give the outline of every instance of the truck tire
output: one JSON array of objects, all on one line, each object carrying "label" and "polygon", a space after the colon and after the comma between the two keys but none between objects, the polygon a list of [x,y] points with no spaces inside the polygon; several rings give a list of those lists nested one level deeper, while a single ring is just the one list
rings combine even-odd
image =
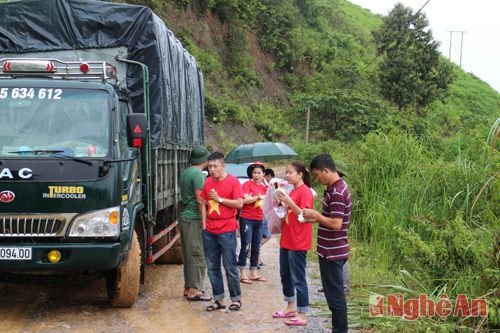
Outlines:
[{"label": "truck tire", "polygon": [[112,306],[126,308],[132,307],[136,300],[139,292],[140,285],[141,263],[141,252],[136,232],[134,231],[131,242],[131,247],[129,251],[126,263],[122,264],[120,267],[116,268],[112,275],[107,278],[107,284],[108,296]]},{"label": "truck tire", "polygon": [[[155,264],[183,264],[183,259],[181,243],[181,239],[179,238],[172,247],[168,249],[165,253],[156,259]],[[153,249],[157,251],[162,248],[167,244],[167,237],[163,237],[153,244]]]}]

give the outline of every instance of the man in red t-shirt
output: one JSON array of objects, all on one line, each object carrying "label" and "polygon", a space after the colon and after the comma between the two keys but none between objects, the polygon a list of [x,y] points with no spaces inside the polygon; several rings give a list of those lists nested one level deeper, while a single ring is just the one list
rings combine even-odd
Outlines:
[{"label": "man in red t-shirt", "polygon": [[237,178],[225,172],[224,155],[219,152],[215,152],[208,156],[208,168],[210,176],[206,180],[200,195],[205,201],[201,212],[203,225],[202,238],[209,279],[211,284],[215,303],[207,307],[207,312],[227,308],[223,303],[224,297],[224,284],[221,269],[221,260],[224,267],[226,274],[231,302],[229,309],[235,311],[241,309],[241,292],[236,255],[236,231],[238,227],[236,217],[238,209],[242,208],[244,194],[240,183]]}]

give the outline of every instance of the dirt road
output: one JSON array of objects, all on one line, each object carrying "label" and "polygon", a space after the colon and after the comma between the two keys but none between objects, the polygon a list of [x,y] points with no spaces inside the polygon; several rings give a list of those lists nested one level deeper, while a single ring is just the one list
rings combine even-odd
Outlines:
[{"label": "dirt road", "polygon": [[[286,327],[281,319],[272,319],[271,314],[283,306],[278,265],[278,240],[274,238],[263,247],[263,258],[266,264],[261,271],[261,275],[267,278],[268,282],[257,282],[251,285],[242,284],[243,308],[237,312],[205,312],[205,307],[211,303],[186,301],[182,293],[183,281],[181,265],[150,265],[146,267],[146,284],[142,286],[137,303],[131,309],[115,309],[108,305],[104,281],[81,284],[50,285],[0,284],[0,332],[58,332],[164,332],[168,333],[199,332],[308,332],[320,333],[326,332],[324,318],[310,317],[310,323],[307,328]],[[207,279],[204,286],[207,293],[212,293]],[[310,294],[315,293],[316,286],[310,286]]]}]

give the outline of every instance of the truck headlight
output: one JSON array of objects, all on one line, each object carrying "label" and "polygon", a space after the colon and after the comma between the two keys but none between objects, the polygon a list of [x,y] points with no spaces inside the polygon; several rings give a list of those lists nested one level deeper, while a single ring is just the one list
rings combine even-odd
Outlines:
[{"label": "truck headlight", "polygon": [[78,216],[73,222],[70,229],[69,234],[70,237],[118,237],[120,232],[120,207],[112,207],[109,208]]}]

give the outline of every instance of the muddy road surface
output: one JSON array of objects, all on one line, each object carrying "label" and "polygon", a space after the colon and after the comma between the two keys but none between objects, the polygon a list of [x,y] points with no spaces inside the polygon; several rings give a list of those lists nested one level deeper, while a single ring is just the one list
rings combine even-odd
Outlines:
[{"label": "muddy road surface", "polygon": [[[87,283],[52,285],[12,284],[0,284],[0,332],[121,332],[163,332],[167,333],[200,332],[309,332],[320,333],[327,332],[326,327],[328,320],[311,316],[308,327],[287,327],[282,319],[272,319],[271,314],[284,306],[279,276],[278,255],[279,250],[277,238],[273,238],[262,248],[265,265],[260,272],[269,282],[255,282],[250,285],[242,283],[242,310],[233,312],[225,311],[206,312],[204,308],[212,302],[187,302],[183,296],[183,278],[181,265],[147,265],[146,270],[146,280],[140,291],[139,299],[131,309],[117,309],[110,306],[107,299],[104,280]],[[206,292],[211,295],[211,286],[206,278],[205,285]],[[310,294],[316,293],[317,282],[310,285]],[[229,304],[228,296],[225,301]],[[227,296],[227,284],[225,286]]]}]

